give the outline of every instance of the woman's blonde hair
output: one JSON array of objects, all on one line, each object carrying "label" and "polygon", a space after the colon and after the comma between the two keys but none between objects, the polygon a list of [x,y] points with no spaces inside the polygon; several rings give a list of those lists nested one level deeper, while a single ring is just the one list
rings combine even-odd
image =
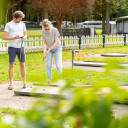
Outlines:
[{"label": "woman's blonde hair", "polygon": [[42,27],[44,28],[45,27],[49,27],[47,26],[53,27],[52,23],[47,19],[44,19],[42,23]]}]

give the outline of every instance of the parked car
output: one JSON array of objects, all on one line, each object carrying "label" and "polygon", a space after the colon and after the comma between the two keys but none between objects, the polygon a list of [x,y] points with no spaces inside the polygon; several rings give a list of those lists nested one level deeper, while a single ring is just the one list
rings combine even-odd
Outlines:
[{"label": "parked car", "polygon": [[37,23],[32,21],[23,21],[25,24],[27,28],[37,28]]}]

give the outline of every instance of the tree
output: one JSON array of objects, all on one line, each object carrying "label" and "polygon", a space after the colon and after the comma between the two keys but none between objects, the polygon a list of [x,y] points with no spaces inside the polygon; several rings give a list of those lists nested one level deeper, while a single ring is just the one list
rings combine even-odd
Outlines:
[{"label": "tree", "polygon": [[128,0],[114,0],[112,3],[112,4],[110,8],[110,16],[113,18],[115,18],[123,16],[127,16],[128,14]]},{"label": "tree", "polygon": [[48,19],[48,1],[46,0],[27,0],[27,6],[26,6],[29,10],[33,9],[36,10],[36,11],[39,15],[42,11],[43,9],[44,14],[44,18],[47,19]]},{"label": "tree", "polygon": [[6,0],[2,1],[4,0],[0,0],[0,28],[2,24],[3,26],[6,22],[6,21],[5,18],[6,20],[6,16],[7,8],[8,0]]},{"label": "tree", "polygon": [[20,10],[21,9],[20,6],[21,8],[20,3],[24,1],[25,0],[17,0],[19,1],[15,0],[8,0],[7,4],[6,7],[7,5],[6,18],[6,22],[7,22],[13,18],[13,14],[15,10]]},{"label": "tree", "polygon": [[110,23],[109,25],[110,17],[110,1],[107,0],[106,3],[106,34],[108,34],[109,36],[110,32]]},{"label": "tree", "polygon": [[61,26],[63,18],[65,17],[68,12],[74,9],[78,9],[82,7],[85,7],[83,6],[89,2],[89,0],[49,0],[49,4],[52,10],[52,12],[55,18],[57,23],[57,27],[60,33],[61,36],[62,34]]},{"label": "tree", "polygon": [[[109,25],[110,17],[110,5],[111,5],[113,1],[111,0],[96,0],[95,3],[95,10],[99,16],[100,15],[102,18],[102,33],[104,34],[107,33],[105,34],[110,34],[110,23]],[[106,28],[105,25],[105,20],[106,22]]]},{"label": "tree", "polygon": [[[110,33],[110,27],[109,23],[110,19],[114,20],[113,19],[121,16],[125,16],[128,15],[128,1],[126,0],[96,0],[95,3],[94,8],[95,6],[95,12],[94,10],[95,19],[98,14],[99,17],[98,18],[99,20],[101,16],[102,20],[102,33],[105,34],[105,33],[108,34]],[[106,22],[106,26],[105,25],[105,20]],[[106,28],[106,32],[105,29],[105,27]]]},{"label": "tree", "polygon": [[101,17],[102,19],[102,34],[105,34],[106,32],[105,28],[106,14],[106,2],[105,4],[104,0],[96,0],[94,4],[94,9],[95,7],[94,12],[95,18],[97,14],[98,18],[98,21]]}]

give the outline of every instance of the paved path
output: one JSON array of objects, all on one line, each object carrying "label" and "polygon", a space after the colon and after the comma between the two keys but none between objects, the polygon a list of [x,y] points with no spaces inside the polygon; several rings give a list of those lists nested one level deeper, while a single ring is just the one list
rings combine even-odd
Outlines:
[{"label": "paved path", "polygon": [[31,97],[23,96],[16,96],[14,95],[14,91],[15,90],[20,90],[21,90],[22,86],[22,82],[18,81],[14,81],[14,90],[12,90],[8,90],[7,87],[8,89],[9,82],[6,82],[0,85],[0,108],[11,107],[13,109],[18,109],[25,110],[31,108],[32,104],[40,98]]},{"label": "paved path", "polygon": [[[33,103],[36,103],[34,102],[38,100],[41,99],[37,97],[21,96],[16,96],[14,95],[14,91],[15,89],[17,91],[22,89],[22,82],[20,81],[14,81],[14,90],[12,90],[11,91],[7,89],[9,84],[9,82],[5,82],[0,85],[0,108],[11,107],[13,109],[27,110],[31,108]],[[113,105],[113,108],[112,106],[114,113],[114,115],[117,117],[121,117],[123,115],[128,115],[128,106],[126,105]],[[100,67],[82,67],[76,66],[73,68],[78,69],[88,70],[99,71],[104,71],[104,68]],[[71,62],[67,61],[68,62],[63,62],[63,68],[72,68],[72,66]],[[54,100],[53,99],[49,100],[47,98],[47,102],[52,103],[54,103]],[[53,68],[55,68],[55,65],[53,65]],[[123,71],[127,72],[126,70]]]},{"label": "paved path", "polygon": [[[40,98],[35,97],[23,96],[16,96],[14,95],[14,90],[17,91],[16,90],[18,91],[22,89],[22,82],[20,81],[14,81],[14,89],[13,91],[12,89],[11,91],[6,88],[8,88],[8,84],[10,83],[6,82],[0,85],[0,108],[5,108],[9,107],[13,109],[27,110],[31,108],[33,104],[34,103],[40,99]],[[125,115],[128,115],[128,106],[126,105],[118,105],[116,104],[112,106],[112,111],[113,109],[114,115],[115,117],[119,117],[119,118]],[[54,100],[52,99],[47,99],[47,102],[52,103],[54,103]]]}]

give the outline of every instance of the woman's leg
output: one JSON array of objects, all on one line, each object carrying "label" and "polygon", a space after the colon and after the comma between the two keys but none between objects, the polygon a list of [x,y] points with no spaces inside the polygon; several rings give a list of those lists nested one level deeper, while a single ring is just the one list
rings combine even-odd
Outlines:
[{"label": "woman's leg", "polygon": [[53,53],[50,51],[46,58],[46,65],[47,75],[47,79],[50,80],[51,79],[52,71],[52,67],[53,57]]},{"label": "woman's leg", "polygon": [[55,60],[56,66],[58,73],[62,73],[62,47],[60,47],[56,49],[54,53],[55,55]]}]

